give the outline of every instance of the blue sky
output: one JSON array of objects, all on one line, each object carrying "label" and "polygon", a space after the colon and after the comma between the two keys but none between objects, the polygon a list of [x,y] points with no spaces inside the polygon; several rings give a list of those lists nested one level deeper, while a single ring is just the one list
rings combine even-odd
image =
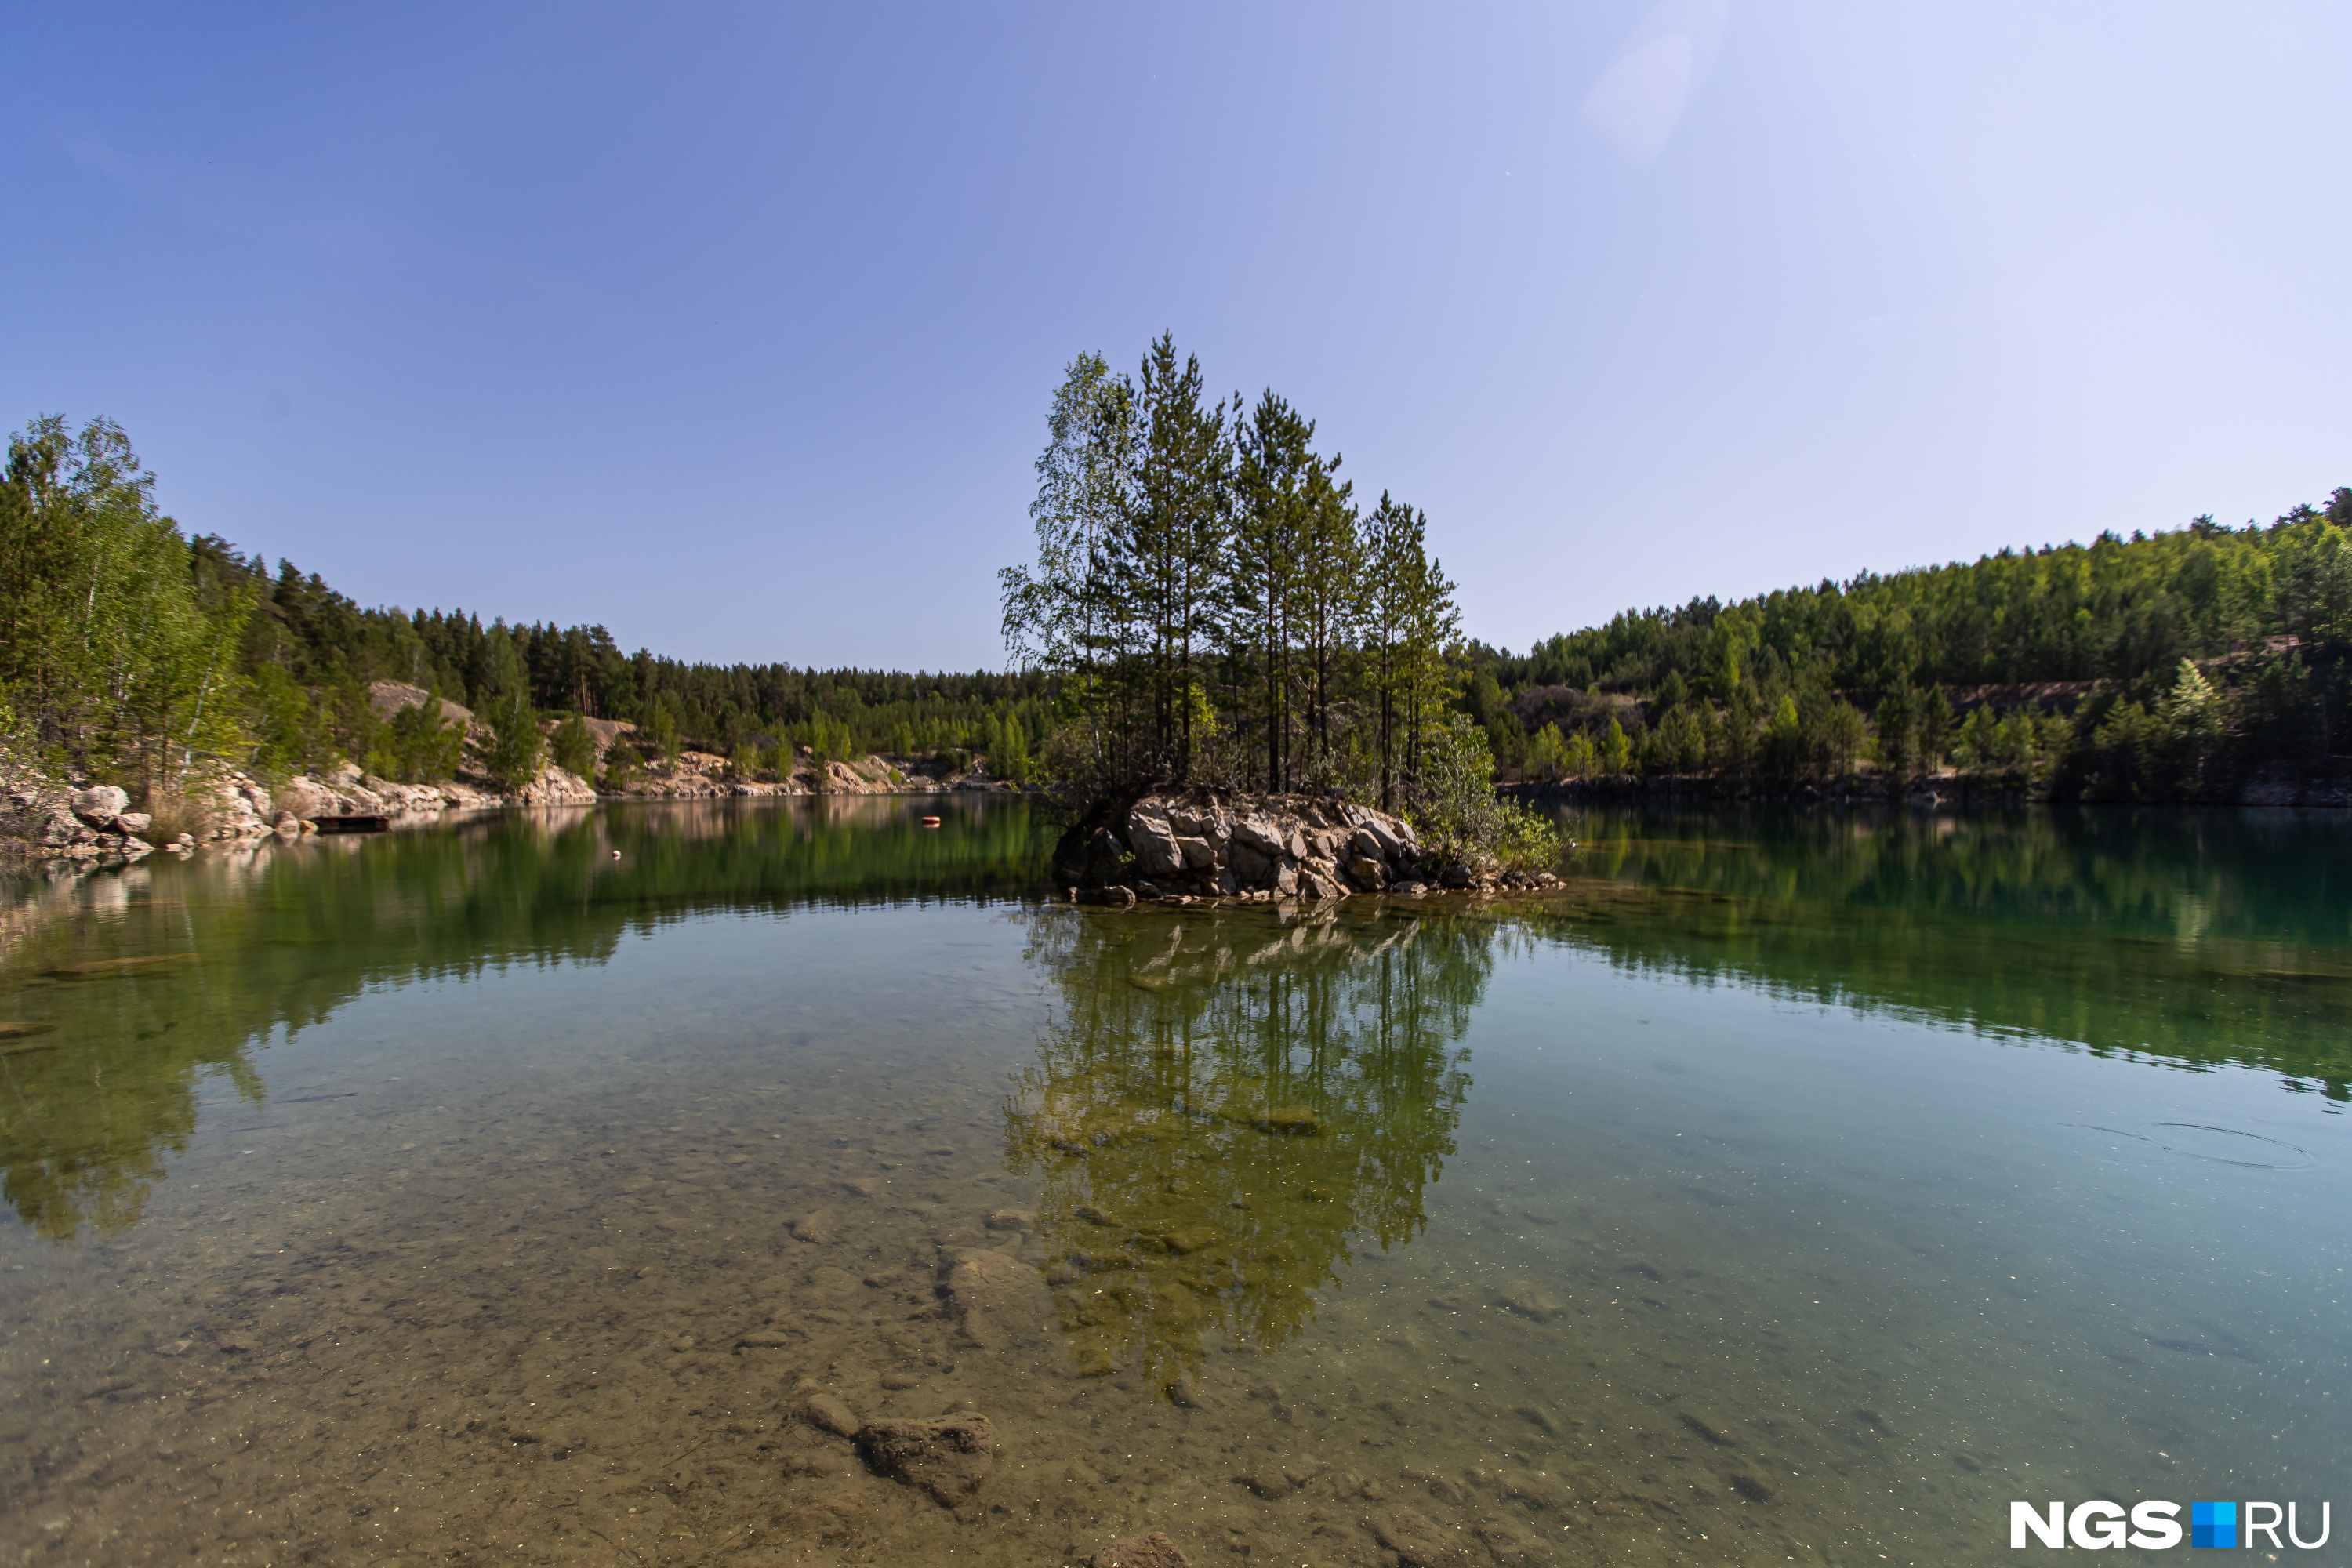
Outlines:
[{"label": "blue sky", "polygon": [[1027,551],[1026,508],[1049,391],[1081,350],[1129,365],[1167,327],[1220,389],[1277,388],[1315,418],[1368,500],[1385,488],[1425,508],[1474,634],[1515,648],[1634,604],[1676,602],[2216,515],[2263,519],[2352,479],[2347,6],[1754,5],[1673,0],[1664,6],[15,6],[0,50],[7,346],[0,355],[0,419],[108,413],[128,427],[182,523],[298,563],[362,601],[607,624],[623,643],[700,658],[940,668],[1001,664],[992,573]]}]

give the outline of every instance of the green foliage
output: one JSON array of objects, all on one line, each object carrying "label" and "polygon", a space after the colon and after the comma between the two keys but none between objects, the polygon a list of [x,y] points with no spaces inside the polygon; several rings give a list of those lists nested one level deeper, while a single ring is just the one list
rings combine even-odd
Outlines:
[{"label": "green foliage", "polygon": [[464,763],[463,744],[423,713],[386,721],[370,703],[370,684],[393,680],[448,696],[488,720],[517,692],[534,709],[635,721],[657,752],[673,757],[688,747],[728,754],[824,723],[833,753],[854,758],[879,749],[918,754],[975,745],[987,721],[1016,722],[1032,746],[1056,723],[1046,675],[801,669],[785,664],[714,666],[622,652],[604,626],[511,624],[456,610],[368,609],[289,563],[244,555],[216,534],[186,538],[152,503],[153,484],[120,429],[100,418],[76,434],[46,416],[16,436],[0,493],[0,689],[10,689],[37,748],[65,766],[151,789],[173,788],[192,763],[214,759],[273,776],[325,770],[346,756],[387,777],[447,778]]},{"label": "green foliage", "polygon": [[333,751],[324,711],[282,667],[273,662],[263,664],[248,679],[246,689],[246,705],[252,742],[252,766],[266,777],[280,780],[298,773],[321,769],[332,760]]},{"label": "green foliage", "polygon": [[1692,721],[1707,737],[1706,764],[1727,773],[1781,779],[1840,777],[1871,760],[1899,778],[1946,765],[2012,787],[2042,787],[2099,798],[2213,798],[2261,762],[2326,759],[2352,689],[2352,488],[2320,508],[2298,507],[2271,524],[2231,531],[2201,518],[2181,531],[1997,554],[1972,563],[1791,589],[1727,605],[1712,599],[1619,616],[1604,626],[1547,640],[1523,658],[1473,647],[1469,703],[1507,756],[1497,706],[1533,723],[1574,716],[1609,767],[1603,727],[1579,689],[1644,694],[1648,731],[1633,732],[1635,762],[1645,771],[1689,771]]},{"label": "green foliage", "polygon": [[672,760],[679,754],[681,731],[675,702],[656,697],[646,729],[655,756]]},{"label": "green foliage", "polygon": [[593,784],[595,776],[596,751],[593,736],[590,732],[583,716],[575,712],[567,716],[557,727],[550,741],[551,756],[555,765]]},{"label": "green foliage", "polygon": [[1482,731],[1468,715],[1455,710],[1432,732],[1423,788],[1407,816],[1434,845],[1454,852],[1486,855],[1512,868],[1546,869],[1557,860],[1561,843],[1550,821],[1517,802],[1498,797],[1494,787],[1494,761]]},{"label": "green foliage", "polygon": [[464,759],[467,732],[462,723],[441,715],[442,699],[436,689],[423,702],[404,707],[373,732],[373,742],[364,756],[363,765],[367,772],[400,783],[428,783],[454,778]]},{"label": "green foliage", "polygon": [[236,656],[252,598],[236,584],[201,584],[193,569],[189,544],[153,502],[154,478],[141,466],[123,431],[100,418],[70,434],[61,417],[43,416],[12,437],[0,493],[0,685],[43,746],[78,770],[152,789],[179,779],[197,759],[232,756],[243,748],[236,715],[244,684]]},{"label": "green foliage", "polygon": [[[1048,412],[1048,446],[1037,462],[1035,562],[1000,574],[1005,640],[1015,658],[1055,681],[1056,711],[1047,723],[1019,715],[1024,742],[1044,736],[1056,782],[1079,799],[1158,782],[1203,781],[1276,791],[1324,788],[1400,806],[1425,789],[1423,755],[1454,691],[1447,654],[1459,638],[1451,583],[1427,553],[1423,514],[1385,494],[1369,517],[1360,513],[1336,457],[1314,449],[1315,425],[1270,390],[1251,408],[1203,400],[1201,367],[1162,335],[1133,377],[1114,376],[1099,354],[1073,361]],[[1518,761],[1525,732],[1496,704],[1506,757]],[[1002,773],[990,733],[975,736]]]},{"label": "green foliage", "polygon": [[536,710],[530,705],[527,689],[518,685],[498,699],[486,717],[490,732],[483,752],[483,762],[489,777],[500,789],[511,791],[520,789],[538,778],[547,753]]},{"label": "green foliage", "polygon": [[982,751],[992,776],[1025,783],[1033,775],[1034,766],[1025,734],[1016,716],[1008,715],[1002,720],[992,714],[984,724],[982,738]]}]

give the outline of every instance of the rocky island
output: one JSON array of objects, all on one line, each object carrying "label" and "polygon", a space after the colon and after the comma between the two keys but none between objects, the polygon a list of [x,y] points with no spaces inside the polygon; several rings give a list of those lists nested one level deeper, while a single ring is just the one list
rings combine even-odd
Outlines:
[{"label": "rocky island", "polygon": [[1286,899],[1335,900],[1363,892],[1420,897],[1434,890],[1490,890],[1558,886],[1559,879],[1549,871],[1507,869],[1488,861],[1428,848],[1412,825],[1390,813],[1333,796],[1235,795],[1202,788],[1101,803],[1064,834],[1052,857],[1055,884],[1071,900],[1130,905],[1141,900],[1265,902]]}]

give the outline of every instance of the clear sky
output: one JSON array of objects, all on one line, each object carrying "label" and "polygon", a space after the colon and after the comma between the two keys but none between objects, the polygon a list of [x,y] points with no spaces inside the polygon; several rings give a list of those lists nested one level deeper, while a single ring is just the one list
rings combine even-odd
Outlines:
[{"label": "clear sky", "polygon": [[1385,488],[1423,507],[1475,635],[1514,648],[1636,605],[1759,589],[2215,515],[2240,523],[2352,483],[2352,118],[2344,109],[2352,8],[2339,4],[1281,5],[52,5],[22,0],[0,37],[2,420],[107,413],[127,426],[181,522],[317,571],[362,601],[606,624],[624,643],[693,658],[929,668],[999,665],[993,571],[1024,554],[1046,397],[1073,354],[1096,348],[1127,366],[1167,327],[1220,389],[1276,388],[1313,416],[1368,500]]}]

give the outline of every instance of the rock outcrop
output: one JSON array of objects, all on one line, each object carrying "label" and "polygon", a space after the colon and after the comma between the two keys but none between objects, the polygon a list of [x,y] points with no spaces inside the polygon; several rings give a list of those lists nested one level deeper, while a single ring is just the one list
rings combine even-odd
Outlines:
[{"label": "rock outcrop", "polygon": [[0,800],[0,844],[5,844],[10,855],[48,859],[136,859],[152,852],[151,816],[128,810],[128,794],[117,786],[98,785],[77,789],[57,785],[28,772]]},{"label": "rock outcrop", "polygon": [[[433,695],[425,689],[396,681],[382,680],[371,683],[368,689],[369,702],[377,718],[388,721],[404,710],[423,704]],[[445,722],[453,723],[472,736],[482,722],[472,710],[444,697],[438,700],[438,715]]]},{"label": "rock outcrop", "polygon": [[1055,883],[1077,897],[1122,903],[1152,899],[1213,897],[1259,901],[1295,898],[1334,900],[1356,893],[1391,893],[1415,898],[1434,890],[1555,887],[1559,879],[1549,873],[1510,872],[1433,852],[1407,821],[1374,808],[1328,797],[1230,795],[1210,790],[1185,794],[1151,794],[1122,805],[1099,808],[1065,834],[1054,855]]},{"label": "rock outcrop", "polygon": [[824,795],[855,795],[920,793],[940,787],[928,780],[910,777],[877,754],[855,761],[832,760],[820,766],[807,748],[802,748],[793,773],[779,780],[746,779],[727,759],[714,754],[690,751],[646,763],[643,773],[627,786],[627,793],[635,796],[681,799]]},{"label": "rock outcrop", "polygon": [[1066,834],[1054,855],[1057,884],[1080,890],[1116,890],[1146,899],[1171,896],[1333,899],[1359,891],[1422,891],[1426,886],[1423,847],[1412,826],[1391,815],[1351,803],[1302,796],[1235,797],[1201,791],[1191,795],[1148,795],[1121,809],[1097,813]]}]

